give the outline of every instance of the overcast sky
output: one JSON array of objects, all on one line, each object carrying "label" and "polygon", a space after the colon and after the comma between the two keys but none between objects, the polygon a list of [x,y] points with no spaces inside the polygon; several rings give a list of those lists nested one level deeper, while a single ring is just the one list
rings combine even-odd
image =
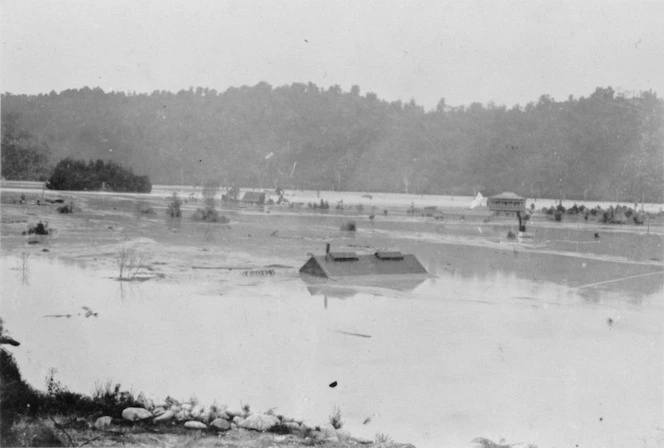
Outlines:
[{"label": "overcast sky", "polygon": [[404,1],[319,1],[87,0],[1,0],[1,92],[42,93],[86,86],[126,91],[178,90],[201,86],[223,91],[230,86],[254,85],[263,80],[275,86],[309,81],[326,88],[337,83],[347,92],[353,84],[386,100],[414,100],[430,109],[443,97],[449,105],[493,102],[510,106],[536,100],[546,93],[558,100],[589,95],[598,85],[628,92],[652,89],[661,95],[664,91],[664,1],[623,0],[517,1],[462,0]]}]

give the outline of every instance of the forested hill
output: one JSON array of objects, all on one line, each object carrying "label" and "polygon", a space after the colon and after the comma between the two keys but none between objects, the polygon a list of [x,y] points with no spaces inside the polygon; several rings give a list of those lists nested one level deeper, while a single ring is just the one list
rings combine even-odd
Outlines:
[{"label": "forested hill", "polygon": [[87,88],[33,96],[4,94],[2,98],[2,174],[6,179],[43,177],[46,163],[52,166],[63,157],[111,160],[133,168],[136,174],[147,174],[154,183],[197,185],[214,178],[224,185],[425,193],[466,194],[512,191],[528,197],[558,197],[561,186],[566,198],[641,201],[664,202],[664,102],[651,91],[632,96],[617,95],[612,88],[598,88],[587,97],[557,101],[544,94],[537,102],[511,107],[475,104],[451,108],[441,99],[436,110],[427,111],[415,103],[387,102],[354,86],[348,93],[335,86],[324,90],[311,83],[277,87],[262,83],[252,87],[230,88],[224,92],[200,88],[175,93],[129,94]]}]

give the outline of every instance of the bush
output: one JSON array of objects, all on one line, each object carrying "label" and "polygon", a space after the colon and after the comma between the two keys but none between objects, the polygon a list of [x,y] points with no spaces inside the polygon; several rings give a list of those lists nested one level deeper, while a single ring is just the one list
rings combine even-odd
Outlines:
[{"label": "bush", "polygon": [[219,223],[225,224],[229,222],[229,219],[223,215],[220,215],[216,209],[210,207],[206,207],[208,208],[196,210],[192,218],[197,221],[201,221]]},{"label": "bush", "polygon": [[342,223],[340,230],[343,231],[356,231],[356,225],[355,221],[349,221],[343,224]]},{"label": "bush", "polygon": [[136,176],[130,168],[125,168],[114,162],[98,160],[94,163],[91,159],[88,164],[81,160],[77,160],[68,157],[60,161],[56,166],[46,184],[47,189],[58,190],[81,190],[90,191],[106,189],[111,191],[147,193],[151,192],[152,186],[148,176]]},{"label": "bush", "polygon": [[335,407],[333,414],[329,416],[329,419],[330,423],[334,429],[341,429],[343,425],[343,423],[341,419],[341,412],[339,407]]},{"label": "bush", "polygon": [[181,217],[181,206],[182,202],[175,191],[172,195],[171,200],[167,207],[167,212],[169,216],[173,218],[177,218]]},{"label": "bush", "polygon": [[23,235],[29,235],[33,234],[38,235],[49,235],[54,231],[49,226],[47,222],[40,221],[36,224],[28,226],[28,230],[23,232]]},{"label": "bush", "polygon": [[74,207],[73,202],[69,202],[71,203],[58,207],[57,206],[57,211],[62,214],[65,214],[74,213]]}]

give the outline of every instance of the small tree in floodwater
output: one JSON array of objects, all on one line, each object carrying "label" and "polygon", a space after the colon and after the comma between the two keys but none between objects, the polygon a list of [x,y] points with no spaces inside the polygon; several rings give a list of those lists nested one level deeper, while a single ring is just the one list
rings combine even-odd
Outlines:
[{"label": "small tree in floodwater", "polygon": [[228,223],[228,219],[224,216],[219,214],[215,207],[215,198],[220,189],[220,183],[217,181],[209,181],[204,184],[202,194],[205,207],[201,209],[196,210],[193,216],[193,220],[220,223]]},{"label": "small tree in floodwater", "polygon": [[126,245],[123,245],[117,255],[117,260],[119,271],[118,280],[125,281],[129,281],[136,280],[140,269],[143,267],[144,261],[143,257],[136,253],[134,249]]},{"label": "small tree in floodwater", "polygon": [[182,202],[175,191],[172,195],[170,202],[167,207],[167,211],[168,215],[172,218],[181,218],[181,206]]},{"label": "small tree in floodwater", "polygon": [[207,208],[215,209],[215,197],[220,190],[221,184],[217,181],[208,181],[204,184],[202,192],[204,203]]}]

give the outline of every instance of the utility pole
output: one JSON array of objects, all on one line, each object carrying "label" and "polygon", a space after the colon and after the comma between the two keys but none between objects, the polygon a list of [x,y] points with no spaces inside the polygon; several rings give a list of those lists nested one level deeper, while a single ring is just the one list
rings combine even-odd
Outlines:
[{"label": "utility pole", "polygon": [[560,178],[559,183],[559,205],[563,206],[562,205],[562,198],[563,184],[563,180],[564,179]]}]

